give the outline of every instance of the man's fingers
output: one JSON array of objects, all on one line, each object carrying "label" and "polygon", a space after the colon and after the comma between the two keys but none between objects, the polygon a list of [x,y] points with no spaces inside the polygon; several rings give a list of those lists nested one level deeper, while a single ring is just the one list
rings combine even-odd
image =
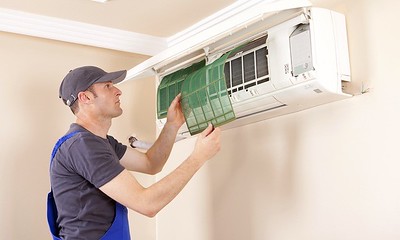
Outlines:
[{"label": "man's fingers", "polygon": [[173,101],[175,102],[179,102],[181,97],[181,93],[179,93],[174,99]]},{"label": "man's fingers", "polygon": [[203,130],[202,135],[204,137],[208,136],[214,129],[213,125],[210,123],[209,124],[206,129]]},{"label": "man's fingers", "polygon": [[173,100],[170,105],[170,107],[174,107],[179,104],[180,99],[181,95],[181,93],[179,93]]}]

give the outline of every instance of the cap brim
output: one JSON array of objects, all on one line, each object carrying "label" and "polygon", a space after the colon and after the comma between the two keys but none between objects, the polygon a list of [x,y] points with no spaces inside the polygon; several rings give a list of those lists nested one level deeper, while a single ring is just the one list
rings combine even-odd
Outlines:
[{"label": "cap brim", "polygon": [[120,71],[112,72],[108,73],[102,77],[97,80],[96,83],[105,82],[110,82],[110,81],[114,84],[116,84],[124,80],[126,76],[127,72],[126,70],[122,70]]}]

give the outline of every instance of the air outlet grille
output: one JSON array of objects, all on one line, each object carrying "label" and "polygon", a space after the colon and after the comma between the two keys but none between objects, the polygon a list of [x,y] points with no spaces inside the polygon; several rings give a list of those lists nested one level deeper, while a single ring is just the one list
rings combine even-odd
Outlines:
[{"label": "air outlet grille", "polygon": [[238,91],[241,91],[250,87],[269,81],[268,58],[268,51],[266,42],[267,36],[264,36],[245,45],[239,52],[233,53],[233,57],[229,57],[225,64],[225,68],[224,68],[226,83],[229,96],[230,95]]}]

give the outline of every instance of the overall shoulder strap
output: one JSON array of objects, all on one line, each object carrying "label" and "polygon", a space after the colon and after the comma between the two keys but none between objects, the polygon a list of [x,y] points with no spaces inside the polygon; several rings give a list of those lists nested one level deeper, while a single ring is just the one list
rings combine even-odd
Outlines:
[{"label": "overall shoulder strap", "polygon": [[75,135],[75,134],[79,132],[80,131],[75,131],[73,132],[72,132],[60,138],[56,143],[52,151],[50,162],[50,167],[51,165],[51,164],[55,155],[57,152],[60,146],[67,140]]},{"label": "overall shoulder strap", "polygon": [[[59,230],[57,226],[56,222],[58,215],[58,214],[52,190],[48,193],[47,202],[47,219],[50,230],[53,240],[60,240],[62,239],[58,236]],[[58,150],[61,145],[67,140],[79,132],[77,131],[68,134],[60,138],[55,145],[52,152],[50,162],[50,169],[54,157]]]}]

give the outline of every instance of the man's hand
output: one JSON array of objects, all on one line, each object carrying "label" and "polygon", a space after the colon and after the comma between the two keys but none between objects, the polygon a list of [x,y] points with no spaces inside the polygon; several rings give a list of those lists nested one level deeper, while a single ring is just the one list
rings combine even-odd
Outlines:
[{"label": "man's hand", "polygon": [[220,136],[221,132],[219,127],[218,129],[218,127],[214,129],[212,124],[209,124],[207,128],[198,136],[194,150],[192,154],[192,157],[204,161],[204,162],[208,160],[214,156],[220,149]]},{"label": "man's hand", "polygon": [[179,93],[174,99],[171,103],[170,107],[168,108],[167,117],[167,123],[171,124],[179,129],[185,121],[180,102],[181,94]]}]

